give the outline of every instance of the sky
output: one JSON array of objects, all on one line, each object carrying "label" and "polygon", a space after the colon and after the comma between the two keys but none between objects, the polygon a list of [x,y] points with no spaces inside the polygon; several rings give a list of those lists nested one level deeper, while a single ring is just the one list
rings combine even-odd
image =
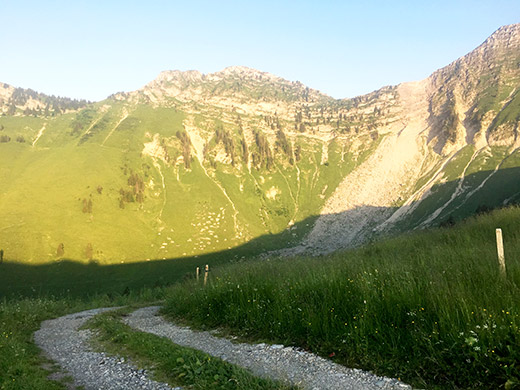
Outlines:
[{"label": "sky", "polygon": [[370,92],[383,86],[422,79],[477,47],[500,26],[520,22],[520,0],[427,1],[304,1],[254,1],[174,1],[90,0],[44,1],[0,0],[0,81],[18,87],[29,88],[48,94],[95,101],[101,100],[113,93],[138,89],[155,78],[163,70],[198,70],[204,73],[216,72],[228,66],[241,65],[268,72],[292,81],[298,81],[336,98],[352,97]]}]

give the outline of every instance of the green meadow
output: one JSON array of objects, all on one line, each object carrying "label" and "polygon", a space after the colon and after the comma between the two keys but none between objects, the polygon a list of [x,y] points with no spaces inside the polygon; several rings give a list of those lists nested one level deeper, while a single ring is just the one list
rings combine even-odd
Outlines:
[{"label": "green meadow", "polygon": [[[164,304],[163,312],[170,319],[203,329],[218,328],[223,334],[232,334],[251,342],[267,342],[298,346],[343,364],[398,378],[419,388],[436,389],[504,388],[513,389],[520,385],[520,209],[514,207],[498,210],[457,223],[455,227],[434,229],[403,235],[356,249],[316,258],[267,258],[255,260],[252,256],[263,244],[259,242],[214,255],[163,261],[112,265],[84,264],[66,261],[44,265],[14,264],[6,261],[0,267],[0,323],[1,327],[0,348],[0,389],[64,388],[65,384],[48,380],[49,368],[32,341],[32,335],[42,320],[89,308],[122,305]],[[96,322],[113,352],[136,357],[143,367],[170,365],[141,346],[158,344],[157,348],[175,348],[147,335],[136,334],[118,324],[116,317]],[[495,227],[503,228],[507,273],[504,277],[499,270],[495,242]],[[209,282],[205,287],[195,279],[195,267],[210,264]],[[195,363],[205,359],[195,357],[188,371],[199,368]],[[110,332],[121,332],[125,337],[112,337]]]},{"label": "green meadow", "polygon": [[[169,318],[202,328],[218,328],[246,339],[299,346],[346,365],[371,370],[376,373],[399,378],[420,388],[518,388],[520,380],[520,208],[507,208],[461,222],[453,228],[437,229],[404,235],[353,250],[317,258],[267,259],[221,267],[212,276],[210,284],[204,287],[194,281],[187,281],[168,289],[164,312]],[[495,233],[497,226],[504,230],[507,275],[502,275],[498,267]]]},{"label": "green meadow", "polygon": [[[244,135],[234,121],[243,120],[237,117],[224,121],[217,119],[226,113],[204,112],[192,115],[199,130],[208,140],[204,160],[199,162],[192,142],[189,158],[183,155],[182,134],[188,134],[184,126],[188,114],[176,109],[139,104],[128,104],[108,99],[74,113],[46,117],[0,116],[1,132],[11,140],[0,144],[0,246],[7,259],[32,264],[52,263],[66,259],[87,263],[94,259],[99,265],[188,257],[216,253],[236,247],[266,235],[278,235],[297,222],[302,228],[285,235],[283,241],[269,241],[265,250],[287,247],[300,241],[310,227],[300,223],[316,214],[343,178],[367,157],[377,144],[366,135],[359,135],[367,150],[357,157],[349,147],[334,140],[329,142],[324,157],[322,142],[301,136],[294,141],[300,152],[296,162],[275,146],[268,157],[262,155],[255,141],[247,147],[257,160],[253,167],[239,149]],[[243,119],[255,131],[263,131],[263,118],[249,117]],[[229,136],[230,150],[225,151],[222,141],[215,140],[218,127]],[[234,164],[219,160],[226,153],[234,156]],[[145,151],[145,146],[154,142],[156,155]],[[266,169],[266,158],[272,166]],[[24,141],[17,141],[23,133]]]}]

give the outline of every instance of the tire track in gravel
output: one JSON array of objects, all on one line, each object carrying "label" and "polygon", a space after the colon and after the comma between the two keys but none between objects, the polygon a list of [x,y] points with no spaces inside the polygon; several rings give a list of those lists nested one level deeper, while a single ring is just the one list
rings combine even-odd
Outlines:
[{"label": "tire track in gravel", "polygon": [[[412,388],[396,379],[377,376],[358,369],[351,369],[315,355],[295,348],[278,345],[234,343],[227,339],[215,336],[210,332],[199,332],[172,324],[158,315],[159,306],[140,308],[124,318],[123,322],[137,330],[168,338],[175,344],[199,350],[246,369],[258,376],[277,380],[298,386],[305,390],[408,390]],[[43,321],[41,327],[34,335],[35,342],[43,351],[46,356],[60,365],[63,371],[61,375],[71,374],[75,386],[81,386],[86,390],[141,390],[172,390],[168,384],[156,382],[148,378],[147,371],[138,369],[120,357],[110,356],[103,352],[93,352],[89,342],[94,332],[88,329],[80,329],[91,317],[119,308],[118,307],[87,310],[50,320]]]},{"label": "tire track in gravel", "polygon": [[156,382],[148,378],[146,371],[138,369],[121,358],[110,356],[102,352],[95,352],[91,349],[89,341],[93,334],[90,329],[79,330],[90,318],[107,311],[115,310],[119,308],[100,308],[72,314],[50,320],[43,321],[41,327],[34,335],[34,340],[37,346],[41,348],[46,356],[60,365],[65,372],[73,377],[75,386],[80,386],[86,390],[172,390],[170,386],[164,383]]},{"label": "tire track in gravel", "polygon": [[126,324],[135,329],[168,338],[176,344],[199,350],[228,362],[247,369],[255,375],[285,382],[299,386],[305,390],[384,390],[411,389],[411,387],[395,379],[380,377],[358,369],[351,369],[315,355],[292,347],[286,347],[280,345],[233,343],[228,339],[216,337],[209,332],[198,332],[186,327],[177,326],[167,321],[157,314],[160,307],[155,306],[139,309],[123,319]]}]

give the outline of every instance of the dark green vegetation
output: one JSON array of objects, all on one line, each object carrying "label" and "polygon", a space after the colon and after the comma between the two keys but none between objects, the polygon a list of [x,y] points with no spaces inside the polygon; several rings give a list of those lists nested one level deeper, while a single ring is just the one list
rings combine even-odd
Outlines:
[{"label": "dark green vegetation", "polygon": [[[173,318],[187,320],[191,324],[201,327],[225,327],[230,332],[254,339],[301,346],[350,366],[366,368],[426,388],[517,388],[520,384],[520,208],[508,208],[465,221],[449,229],[440,229],[408,235],[322,258],[260,261],[229,266],[212,275],[211,283],[205,288],[193,282],[175,286],[168,294],[165,312]],[[504,231],[508,277],[503,278],[499,272],[495,242],[495,227],[501,227]]]},{"label": "dark green vegetation", "polygon": [[[44,116],[46,117],[58,115],[69,110],[76,110],[85,107],[88,102],[84,100],[79,100],[62,97],[50,96],[40,93],[30,89],[14,88],[6,84],[2,84],[5,89],[12,89],[9,99],[4,103],[6,108],[5,110],[8,115],[14,115],[23,112],[24,115],[39,116]],[[0,125],[0,130],[3,130],[1,126]],[[24,107],[23,110],[19,107]]]},{"label": "dark green vegetation", "polygon": [[98,341],[102,350],[128,358],[137,363],[142,367],[154,366],[154,379],[167,383],[172,386],[181,386],[187,389],[212,389],[216,390],[235,389],[251,390],[272,389],[291,389],[292,387],[282,385],[273,381],[255,377],[247,371],[196,350],[172,344],[168,339],[151,334],[135,331],[120,321],[121,313],[108,313],[96,317],[91,320],[88,326],[99,330]]}]

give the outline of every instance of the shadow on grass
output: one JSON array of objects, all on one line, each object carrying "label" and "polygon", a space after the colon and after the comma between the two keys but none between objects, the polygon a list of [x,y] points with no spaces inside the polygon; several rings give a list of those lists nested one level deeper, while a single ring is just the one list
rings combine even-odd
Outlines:
[{"label": "shadow on grass", "polygon": [[194,278],[196,267],[200,267],[202,278],[205,263],[210,266],[210,270],[216,266],[242,261],[255,256],[268,250],[274,250],[284,248],[295,243],[293,232],[297,231],[301,232],[308,231],[318,217],[309,217],[281,233],[261,236],[233,249],[197,256],[108,265],[99,265],[95,260],[87,263],[66,259],[47,264],[31,265],[15,262],[10,262],[7,253],[0,267],[0,297],[41,296],[47,295],[80,297],[101,294],[125,294],[144,287],[161,287],[170,285],[186,278]]},{"label": "shadow on grass", "polygon": [[[0,267],[0,297],[41,296],[47,295],[77,297],[105,294],[113,295],[126,294],[144,287],[161,287],[173,284],[185,278],[194,278],[196,266],[202,267],[207,264],[212,268],[220,265],[247,260],[265,252],[295,246],[314,225],[318,216],[313,216],[295,224],[292,228],[279,233],[261,236],[233,249],[198,256],[111,265],[98,265],[95,261],[88,264],[70,260],[62,260],[50,264],[32,265],[10,262],[8,254],[4,254],[4,260]],[[492,209],[506,204],[514,204],[520,202],[520,168],[510,168],[497,171],[478,172],[465,178],[466,191],[448,207],[433,223],[437,225],[448,218],[459,220],[473,214],[480,208]],[[401,221],[404,231],[419,225],[431,212],[449,200],[459,180],[435,185],[431,191],[431,196],[422,200],[411,215]],[[370,206],[363,206],[360,208],[334,216],[348,220],[349,213],[379,212],[389,216],[398,208],[385,208]],[[486,183],[476,193],[467,199],[463,198],[482,183]]]}]

